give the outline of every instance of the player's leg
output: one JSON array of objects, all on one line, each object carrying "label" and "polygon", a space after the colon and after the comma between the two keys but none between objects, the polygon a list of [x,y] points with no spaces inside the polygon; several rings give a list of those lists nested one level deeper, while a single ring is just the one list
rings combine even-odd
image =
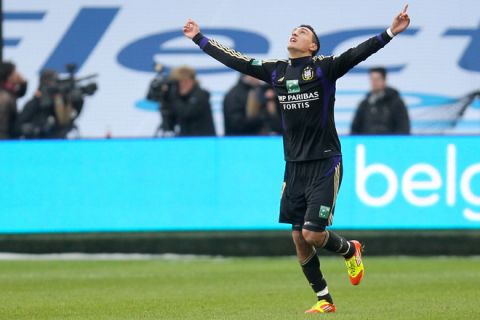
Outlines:
[{"label": "player's leg", "polygon": [[341,157],[336,157],[313,164],[310,170],[312,178],[307,189],[306,197],[307,199],[307,210],[303,227],[302,234],[306,242],[317,248],[321,248],[344,257],[347,266],[347,270],[351,283],[355,285],[359,284],[364,274],[364,269],[361,257],[361,246],[359,242],[354,240],[350,241],[332,231],[327,231],[326,228],[332,224],[335,205],[343,173]]},{"label": "player's leg", "polygon": [[323,276],[320,267],[320,261],[315,248],[304,240],[301,229],[301,225],[294,225],[292,233],[297,255],[303,272],[307,280],[310,284],[317,297],[317,303],[309,309],[304,312],[307,313],[328,313],[335,312],[336,310],[332,297],[329,293],[327,283]]},{"label": "player's leg", "polygon": [[306,242],[302,235],[302,230],[295,230],[295,225],[292,232],[292,236],[295,246],[297,257],[303,272],[306,278],[316,295],[318,300],[325,300],[333,304],[332,296],[329,293],[326,280],[324,278],[320,266],[320,262],[315,247]]},{"label": "player's leg", "polygon": [[306,242],[311,245],[317,248],[321,248],[331,252],[342,256],[346,259],[351,258],[355,253],[355,246],[352,242],[337,234],[331,231],[323,230],[325,226],[315,225],[311,224],[304,226],[302,231],[302,235]]},{"label": "player's leg", "polygon": [[307,243],[317,248],[321,248],[344,257],[350,281],[353,285],[359,285],[365,272],[362,260],[362,251],[361,244],[355,240],[348,241],[343,237],[331,231],[314,231],[303,229],[302,232],[303,237]]},{"label": "player's leg", "polygon": [[[331,297],[328,293],[327,284],[320,270],[320,263],[314,247],[306,242],[302,235],[302,229],[306,208],[306,200],[304,194],[305,190],[304,179],[300,174],[303,169],[302,164],[290,163],[287,162],[285,172],[284,183],[282,189],[282,193],[279,222],[284,223],[288,223],[292,225],[292,236],[298,258],[303,272],[307,280],[316,294],[319,301],[323,301],[322,305],[314,312],[331,312],[335,311],[335,307],[333,306]],[[313,308],[307,311],[312,312]]]}]

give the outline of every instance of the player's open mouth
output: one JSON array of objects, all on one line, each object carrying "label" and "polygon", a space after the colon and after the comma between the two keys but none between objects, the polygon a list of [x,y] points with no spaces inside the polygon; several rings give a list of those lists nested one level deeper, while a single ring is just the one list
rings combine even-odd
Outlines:
[{"label": "player's open mouth", "polygon": [[295,37],[291,37],[289,41],[292,42],[296,42],[296,38]]}]

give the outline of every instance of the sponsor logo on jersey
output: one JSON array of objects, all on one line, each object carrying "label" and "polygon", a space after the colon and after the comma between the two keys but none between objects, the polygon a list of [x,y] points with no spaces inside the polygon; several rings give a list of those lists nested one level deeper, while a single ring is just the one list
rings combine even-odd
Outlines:
[{"label": "sponsor logo on jersey", "polygon": [[281,103],[304,100],[306,100],[310,101],[319,99],[319,95],[320,96],[318,91],[314,91],[316,92],[304,93],[284,95],[279,95],[278,98],[280,102]]},{"label": "sponsor logo on jersey", "polygon": [[253,61],[252,59],[251,65],[254,66],[262,66],[263,62],[264,61],[260,60],[254,59]]},{"label": "sponsor logo on jersey", "polygon": [[[307,109],[310,107],[310,102],[314,101],[319,99],[319,91],[314,91],[316,92],[304,93],[293,94],[283,95],[279,95],[278,98],[283,110]],[[287,87],[288,89],[288,84]]]},{"label": "sponsor logo on jersey", "polygon": [[294,80],[287,80],[286,85],[288,93],[299,93],[300,91],[299,81],[296,79]]},{"label": "sponsor logo on jersey", "polygon": [[308,66],[303,70],[302,74],[302,78],[304,81],[308,81],[313,79],[314,75],[314,73],[312,67]]}]

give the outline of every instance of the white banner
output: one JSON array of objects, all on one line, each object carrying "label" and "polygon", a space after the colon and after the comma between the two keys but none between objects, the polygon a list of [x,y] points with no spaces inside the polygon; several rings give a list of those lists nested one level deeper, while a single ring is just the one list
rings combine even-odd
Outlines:
[{"label": "white banner", "polygon": [[[28,96],[32,96],[37,84],[38,73],[45,68],[62,69],[64,64],[74,62],[80,66],[78,75],[98,73],[99,92],[88,99],[78,123],[82,137],[104,137],[109,133],[114,137],[151,137],[159,123],[158,111],[148,110],[143,102],[150,80],[154,77],[153,62],[160,62],[170,67],[187,64],[197,69],[202,86],[212,92],[212,101],[218,133],[223,133],[221,106],[223,95],[236,81],[239,76],[204,54],[190,41],[182,36],[181,27],[187,18],[192,17],[200,24],[204,33],[253,57],[264,58],[285,58],[288,37],[293,27],[304,23],[313,25],[320,37],[323,54],[338,54],[386,28],[403,7],[405,1],[321,1],[305,0],[301,2],[271,1],[205,1],[89,0],[51,1],[27,0],[5,0],[4,5],[4,56],[17,64],[18,68],[30,81]],[[480,2],[476,0],[438,1],[409,1],[412,23],[408,31],[395,39],[383,49],[337,83],[336,121],[340,133],[347,133],[356,107],[369,87],[367,75],[362,68],[379,65],[389,67],[389,84],[401,91],[408,105],[415,132],[421,133],[435,124],[444,123],[446,132],[461,133],[480,133],[480,105],[477,101],[468,107],[459,123],[451,123],[451,106],[459,103],[455,99],[480,88]]]}]

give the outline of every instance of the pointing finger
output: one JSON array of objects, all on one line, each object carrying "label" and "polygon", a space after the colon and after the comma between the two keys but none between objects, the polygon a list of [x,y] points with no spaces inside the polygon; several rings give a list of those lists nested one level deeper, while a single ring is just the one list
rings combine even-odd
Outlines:
[{"label": "pointing finger", "polygon": [[408,4],[406,4],[402,12],[403,13],[405,14],[406,13],[408,8]]}]

